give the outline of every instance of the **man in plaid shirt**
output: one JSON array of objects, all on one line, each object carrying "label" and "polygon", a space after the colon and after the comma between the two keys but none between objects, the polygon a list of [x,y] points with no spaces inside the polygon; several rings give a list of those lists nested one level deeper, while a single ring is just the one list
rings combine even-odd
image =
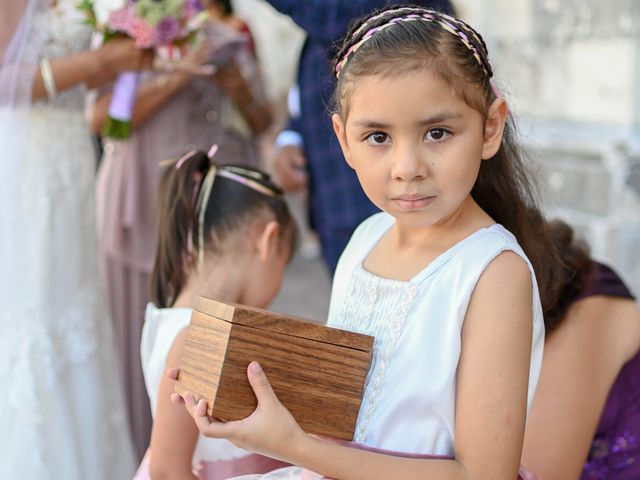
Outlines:
[{"label": "man in plaid shirt", "polygon": [[[338,260],[352,233],[359,223],[378,210],[365,195],[354,172],[345,162],[338,142],[334,135],[329,111],[331,98],[335,83],[331,69],[332,45],[345,35],[352,20],[378,8],[391,4],[406,3],[401,1],[367,0],[267,0],[273,7],[292,18],[308,34],[300,56],[298,71],[299,104],[300,114],[297,118],[292,118],[286,130],[279,135],[276,143],[279,148],[275,163],[276,175],[281,185],[289,191],[309,190],[311,225],[319,235],[324,259],[330,270],[334,271]],[[449,0],[414,0],[413,3],[452,13],[453,8]]]}]

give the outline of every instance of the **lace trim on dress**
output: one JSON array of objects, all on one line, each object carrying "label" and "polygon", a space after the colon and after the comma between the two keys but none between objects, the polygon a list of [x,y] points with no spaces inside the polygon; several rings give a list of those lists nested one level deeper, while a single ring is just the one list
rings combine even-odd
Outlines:
[{"label": "lace trim on dress", "polygon": [[361,407],[354,439],[355,443],[364,443],[370,424],[375,412],[388,367],[412,305],[418,291],[417,285],[410,283],[381,278],[367,272],[361,267],[355,271],[350,283],[340,316],[338,327],[344,329],[375,336],[374,349],[371,367],[366,381],[365,392]]}]

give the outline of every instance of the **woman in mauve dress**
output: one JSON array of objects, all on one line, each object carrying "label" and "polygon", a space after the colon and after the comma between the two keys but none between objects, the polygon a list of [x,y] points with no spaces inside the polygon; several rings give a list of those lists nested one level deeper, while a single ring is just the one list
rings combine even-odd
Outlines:
[{"label": "woman in mauve dress", "polygon": [[[216,57],[216,52],[207,47],[193,48],[186,61],[200,64],[213,62],[218,70],[212,75],[192,75],[184,71],[146,73],[141,76],[132,123],[134,132],[126,142],[105,139],[103,156],[97,184],[97,214],[99,245],[99,262],[107,299],[115,325],[116,337],[123,374],[132,434],[138,455],[142,456],[149,442],[151,415],[140,364],[140,339],[146,305],[149,300],[150,278],[156,241],[156,194],[160,173],[159,160],[171,158],[191,149],[208,150],[213,143],[219,144],[219,156],[231,163],[258,165],[256,135],[269,126],[271,117],[265,98],[256,59],[247,33],[238,29],[240,22],[216,2],[208,2],[211,24],[207,28],[214,42],[221,37],[246,37],[244,44],[221,64]],[[107,115],[110,98],[110,89],[99,90],[92,111],[92,125],[95,132],[100,132]]]}]

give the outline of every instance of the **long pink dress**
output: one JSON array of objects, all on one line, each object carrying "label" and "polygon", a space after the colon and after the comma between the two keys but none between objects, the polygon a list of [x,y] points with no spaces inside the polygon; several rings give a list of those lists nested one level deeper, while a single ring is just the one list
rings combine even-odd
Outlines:
[{"label": "long pink dress", "polygon": [[[256,144],[246,125],[229,100],[210,79],[194,78],[186,87],[175,95],[151,118],[138,128],[126,143],[106,139],[97,184],[97,219],[99,242],[99,262],[107,300],[115,326],[116,338],[122,368],[133,439],[140,459],[149,443],[151,416],[140,364],[140,339],[146,305],[149,300],[150,280],[156,241],[156,207],[157,188],[161,174],[160,161],[177,156],[192,148],[207,150],[214,142],[219,145],[217,160],[227,163],[257,164]],[[248,53],[238,59],[242,72],[253,87],[255,95],[262,96],[260,79],[254,57]],[[141,82],[154,80],[154,73],[144,73]]]}]

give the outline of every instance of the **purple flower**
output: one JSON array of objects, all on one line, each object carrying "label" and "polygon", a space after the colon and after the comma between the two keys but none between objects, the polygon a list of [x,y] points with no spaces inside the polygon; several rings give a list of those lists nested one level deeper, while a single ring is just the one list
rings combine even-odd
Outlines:
[{"label": "purple flower", "polygon": [[201,12],[203,8],[200,0],[187,0],[184,5],[184,15],[186,18],[190,18]]},{"label": "purple flower", "polygon": [[170,43],[179,33],[180,31],[180,24],[176,18],[172,17],[165,17],[156,27],[156,39],[159,45]]}]

